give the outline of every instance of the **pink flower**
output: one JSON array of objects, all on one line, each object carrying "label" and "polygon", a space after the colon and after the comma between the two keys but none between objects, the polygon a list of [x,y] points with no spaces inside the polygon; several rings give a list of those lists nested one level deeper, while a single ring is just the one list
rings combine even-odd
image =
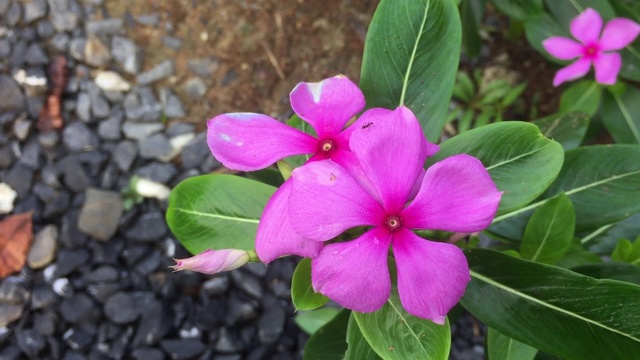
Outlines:
[{"label": "pink flower", "polygon": [[[208,144],[214,156],[228,168],[245,171],[251,171],[264,168],[285,157],[302,154],[313,154],[308,162],[330,159],[349,169],[358,177],[362,177],[361,170],[349,146],[349,140],[354,129],[365,125],[366,117],[362,116],[354,124],[343,130],[345,124],[365,106],[364,96],[355,84],[342,74],[316,83],[299,83],[290,94],[290,101],[293,109],[297,115],[311,125],[317,134],[317,138],[282,123],[266,115],[251,113],[240,113],[222,114],[208,121]],[[290,179],[279,188],[266,205],[256,233],[256,250],[260,260],[266,263],[284,255],[316,256],[322,247],[322,243],[309,240],[299,234],[292,228],[288,217],[287,202],[292,185]],[[432,155],[439,147],[429,143],[429,150]]]},{"label": "pink flower", "polygon": [[411,229],[426,229],[468,233],[482,230],[490,224],[497,210],[501,196],[490,176],[479,160],[467,155],[455,155],[433,165],[424,172],[423,165],[428,154],[427,144],[419,124],[409,109],[401,107],[393,111],[388,110],[367,118],[367,125],[356,128],[350,138],[350,146],[377,194],[371,194],[347,169],[333,161],[312,162],[294,170],[291,194],[289,200],[289,217],[294,229],[307,238],[320,242],[332,239],[349,229],[359,226],[371,226],[369,230],[355,240],[326,244],[312,261],[312,283],[315,291],[322,293],[345,307],[360,312],[372,312],[383,306],[390,294],[391,282],[387,262],[390,246],[396,261],[399,296],[404,307],[411,314],[443,324],[447,313],[458,301],[463,294],[470,277],[466,258],[458,247],[451,244],[424,240],[413,233]]},{"label": "pink flower", "polygon": [[553,81],[553,86],[558,86],[564,82],[577,79],[587,74],[592,64],[595,70],[595,78],[598,83],[609,85],[615,84],[622,62],[620,55],[614,50],[620,50],[632,43],[640,33],[640,25],[631,20],[623,18],[615,18],[606,23],[602,32],[603,21],[599,13],[588,7],[587,9],[571,21],[570,32],[579,42],[563,37],[552,37],[543,41],[544,48],[553,56],[561,60],[570,60],[578,58],[575,62],[557,72]]},{"label": "pink flower", "polygon": [[250,256],[248,252],[244,250],[234,249],[225,249],[221,250],[207,250],[199,254],[189,258],[183,259],[173,259],[176,261],[176,265],[170,267],[175,271],[190,270],[208,274],[213,274],[221,272],[233,270],[244,265],[250,260]]}]

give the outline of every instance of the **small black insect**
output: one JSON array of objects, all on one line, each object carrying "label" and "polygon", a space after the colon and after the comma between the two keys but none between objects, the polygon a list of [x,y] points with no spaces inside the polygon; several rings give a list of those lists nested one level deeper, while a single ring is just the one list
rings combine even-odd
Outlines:
[{"label": "small black insect", "polygon": [[371,122],[369,122],[365,124],[361,127],[361,129],[365,129],[370,127],[374,124]]}]

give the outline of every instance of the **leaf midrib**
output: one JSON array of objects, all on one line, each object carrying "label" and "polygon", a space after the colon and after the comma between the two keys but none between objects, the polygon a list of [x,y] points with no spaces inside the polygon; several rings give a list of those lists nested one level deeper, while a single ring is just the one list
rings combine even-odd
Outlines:
[{"label": "leaf midrib", "polygon": [[403,81],[401,94],[399,104],[399,106],[403,106],[407,88],[408,88],[409,78],[414,61],[416,56],[418,45],[427,21],[427,16],[429,12],[430,0],[427,0],[426,4],[423,18],[419,28],[413,48],[412,53],[409,59]]},{"label": "leaf midrib", "polygon": [[593,325],[628,338],[636,342],[640,343],[640,339],[633,336],[633,335],[625,333],[596,321],[585,317],[581,315],[561,308],[534,297],[508,286],[493,280],[493,279],[486,277],[470,269],[471,276],[479,280],[503,290],[548,308],[562,313],[569,316],[583,321]]},{"label": "leaf midrib", "polygon": [[180,208],[174,208],[174,211],[181,212],[194,215],[205,217],[217,218],[220,219],[240,222],[258,224],[260,219],[243,218],[239,217],[234,217],[223,215],[216,213],[206,213]]},{"label": "leaf midrib", "polygon": [[640,143],[640,133],[636,127],[635,126],[627,108],[620,98],[617,94],[613,94],[613,96],[623,116],[634,136],[637,142]]},{"label": "leaf midrib", "polygon": [[392,302],[390,298],[387,301],[395,312],[396,312],[397,316],[399,317],[409,330],[412,336],[413,336],[420,346],[424,353],[424,354],[428,354],[428,352],[413,329],[402,315],[402,314]]},{"label": "leaf midrib", "polygon": [[[640,174],[640,170],[636,170],[631,172],[620,175],[614,175],[607,178],[584,185],[564,192],[568,196],[572,195],[585,190],[614,181],[621,179],[625,177]],[[509,218],[516,216],[520,214],[536,208],[548,202],[552,198],[548,198],[537,202],[530,205],[509,213],[494,218],[492,224],[494,224]]]}]

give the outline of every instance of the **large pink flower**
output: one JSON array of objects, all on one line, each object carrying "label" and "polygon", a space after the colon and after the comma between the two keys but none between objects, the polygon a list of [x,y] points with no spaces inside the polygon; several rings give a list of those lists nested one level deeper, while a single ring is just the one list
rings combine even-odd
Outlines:
[{"label": "large pink flower", "polygon": [[632,43],[640,33],[640,25],[631,20],[623,18],[615,18],[606,23],[602,31],[603,21],[599,13],[588,7],[587,9],[571,21],[570,32],[579,42],[563,37],[552,37],[543,41],[544,48],[553,56],[561,60],[578,59],[568,66],[563,68],[556,73],[553,82],[553,86],[558,86],[564,82],[577,79],[587,74],[592,64],[595,70],[595,78],[598,83],[609,85],[615,84],[622,62],[620,55],[614,50],[620,50]]},{"label": "large pink flower", "polygon": [[329,297],[343,306],[356,311],[369,312],[379,309],[389,297],[391,285],[387,262],[390,246],[396,261],[399,295],[404,308],[411,314],[443,324],[447,313],[460,299],[470,278],[466,259],[459,248],[451,244],[424,240],[413,233],[411,229],[425,229],[458,232],[477,232],[487,227],[495,215],[501,196],[490,176],[479,160],[467,155],[456,155],[434,164],[424,172],[423,165],[428,154],[427,144],[419,124],[409,109],[401,107],[394,111],[380,112],[375,116],[369,116],[366,124],[354,129],[349,145],[375,190],[375,194],[364,188],[348,169],[332,161],[313,162],[294,170],[291,193],[289,199],[289,218],[295,230],[309,239],[322,242],[332,239],[349,229],[359,226],[371,226],[369,230],[355,240],[326,244],[312,262],[312,283],[315,290]]}]

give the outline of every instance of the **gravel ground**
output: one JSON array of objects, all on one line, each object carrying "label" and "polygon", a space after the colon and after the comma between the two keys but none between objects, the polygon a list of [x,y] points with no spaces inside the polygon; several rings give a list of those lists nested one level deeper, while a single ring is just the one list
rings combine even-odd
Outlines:
[{"label": "gravel ground", "polygon": [[[126,35],[125,27],[132,21],[138,26],[155,26],[158,16],[151,13],[128,18],[93,17],[102,10],[102,0],[49,0],[0,0],[0,183],[7,184],[0,196],[17,195],[11,214],[33,211],[35,237],[24,270],[0,281],[0,360],[19,359],[177,359],[300,359],[307,336],[293,324],[294,310],[290,302],[290,282],[296,259],[282,259],[268,267],[255,263],[229,273],[210,277],[190,272],[170,272],[171,259],[189,256],[170,234],[163,217],[167,205],[163,186],[171,188],[184,178],[217,170],[220,164],[210,155],[202,128],[181,120],[189,110],[188,105],[206,93],[206,79],[214,65],[206,58],[188,59],[192,74],[179,95],[165,81],[175,76],[175,62],[169,57],[144,67],[143,48]],[[454,326],[452,359],[483,359],[483,328],[469,316],[462,316]],[[134,177],[145,178],[160,186],[145,199],[136,198],[126,191]],[[179,39],[171,38],[162,41],[169,48],[179,47]]]}]

